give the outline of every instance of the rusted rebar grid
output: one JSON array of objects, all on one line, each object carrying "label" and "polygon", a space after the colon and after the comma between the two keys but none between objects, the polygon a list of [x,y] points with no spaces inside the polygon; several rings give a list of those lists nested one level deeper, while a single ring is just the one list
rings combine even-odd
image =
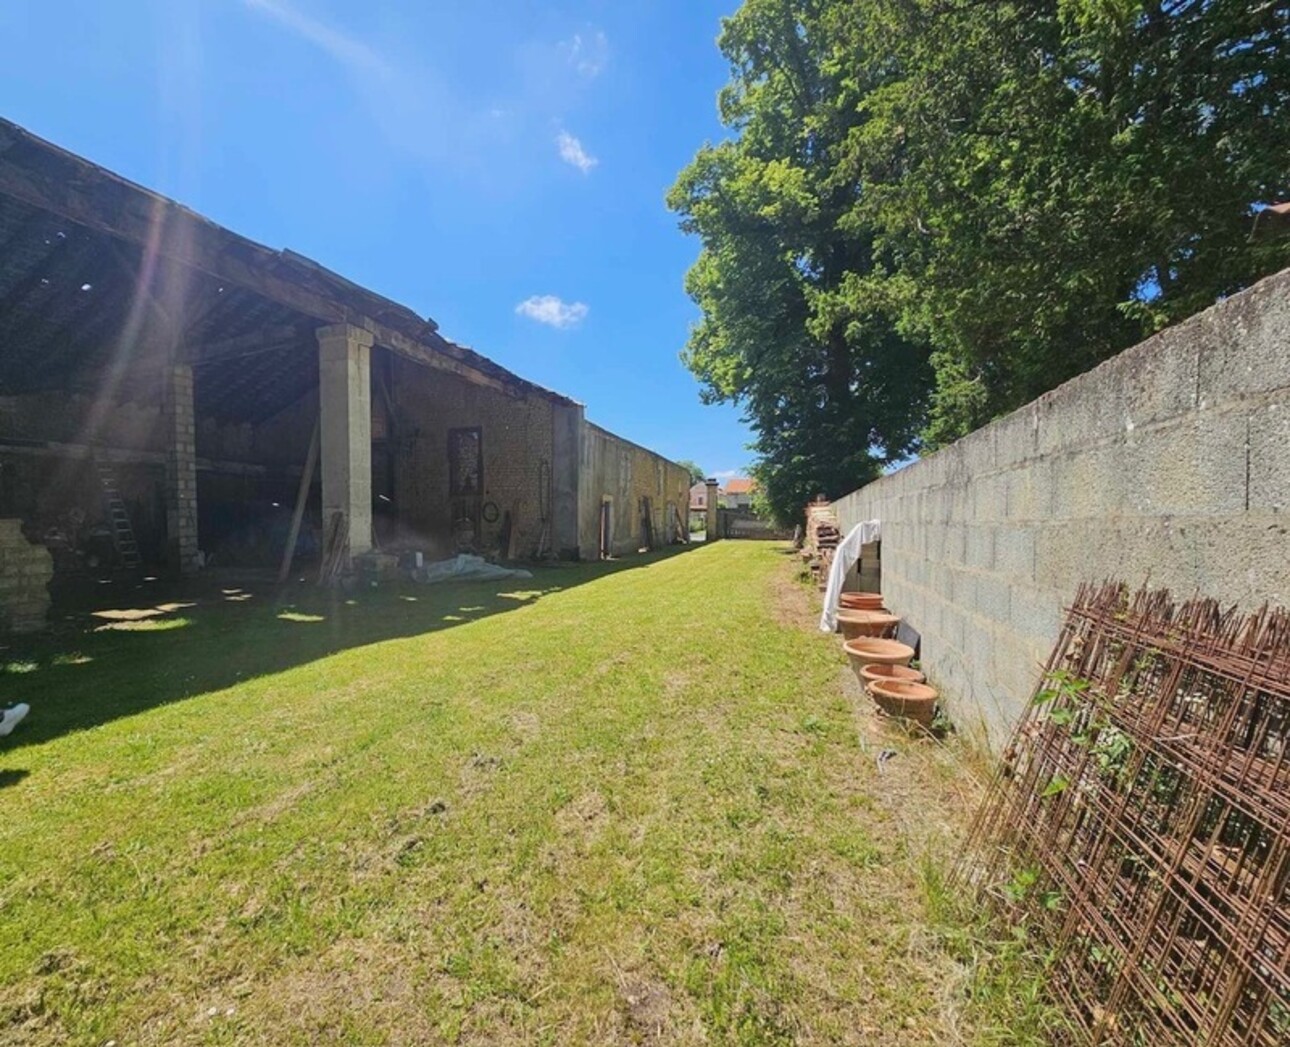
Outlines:
[{"label": "rusted rebar grid", "polygon": [[1131,592],[1123,585],[1082,586],[972,830],[961,874],[1005,920],[1027,927],[1037,945],[1052,957],[1050,989],[1071,1023],[1054,1035],[1062,1044],[1284,1047],[1290,1039],[1290,613],[1266,608],[1247,617],[1200,598],[1177,606],[1166,592]]}]

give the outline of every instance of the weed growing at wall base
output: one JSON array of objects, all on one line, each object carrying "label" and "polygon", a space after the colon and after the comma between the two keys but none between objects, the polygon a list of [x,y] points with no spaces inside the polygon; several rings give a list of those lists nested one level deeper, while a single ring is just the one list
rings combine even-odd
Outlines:
[{"label": "weed growing at wall base", "polygon": [[965,1024],[974,1031],[972,1042],[980,1047],[1044,1047],[1051,1042],[1051,1031],[1063,1024],[1062,1014],[1045,993],[1050,959],[1029,940],[1024,927],[1008,927],[985,914],[954,880],[944,857],[924,856],[920,869],[923,900],[938,943],[966,969],[962,992]]}]

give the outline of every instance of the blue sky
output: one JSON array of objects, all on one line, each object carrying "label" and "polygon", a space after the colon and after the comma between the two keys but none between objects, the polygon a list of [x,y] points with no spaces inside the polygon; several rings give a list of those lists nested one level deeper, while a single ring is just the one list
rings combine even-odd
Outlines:
[{"label": "blue sky", "polygon": [[750,437],[732,407],[700,405],[697,384],[677,359],[697,310],[683,293],[683,275],[698,251],[663,205],[665,191],[702,142],[723,137],[714,101],[728,71],[714,43],[720,20],[738,0],[586,0],[564,3],[482,0],[31,0],[1,5],[0,112],[35,133],[178,200],[238,232],[273,247],[289,247],[437,321],[445,335],[477,349],[524,376],[581,400],[597,423],[673,457],[695,458],[710,474],[743,471]]}]

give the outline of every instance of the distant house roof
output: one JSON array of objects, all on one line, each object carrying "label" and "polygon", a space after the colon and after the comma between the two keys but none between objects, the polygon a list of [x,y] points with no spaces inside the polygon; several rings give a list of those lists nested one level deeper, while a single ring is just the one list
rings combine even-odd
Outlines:
[{"label": "distant house roof", "polygon": [[727,481],[725,488],[725,492],[732,495],[747,494],[751,494],[756,488],[756,482],[748,478],[733,478]]}]

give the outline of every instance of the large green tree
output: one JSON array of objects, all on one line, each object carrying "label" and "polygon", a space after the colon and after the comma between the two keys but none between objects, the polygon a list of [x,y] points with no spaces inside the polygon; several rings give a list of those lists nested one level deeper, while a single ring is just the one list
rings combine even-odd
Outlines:
[{"label": "large green tree", "polygon": [[839,5],[822,0],[749,0],[724,24],[718,45],[732,64],[732,81],[719,97],[720,115],[736,136],[701,150],[669,193],[669,204],[702,243],[701,255],[687,277],[687,289],[703,311],[683,357],[702,383],[705,400],[739,402],[755,432],[756,475],[769,507],[782,520],[796,519],[804,503],[818,493],[837,496],[873,478],[884,464],[907,455],[915,445],[930,382],[926,349],[900,335],[874,247],[875,230],[855,221],[855,206],[865,187],[841,166],[851,133],[866,120],[859,102],[881,74],[876,61],[857,63],[841,46],[851,42],[839,22]]},{"label": "large green tree", "polygon": [[891,460],[958,437],[1130,345],[1290,262],[1290,242],[1250,242],[1251,216],[1260,205],[1290,196],[1290,0],[749,0],[724,24],[719,43],[733,70],[718,104],[733,138],[701,150],[668,197],[703,247],[686,285],[703,312],[684,355],[708,399],[739,402],[756,432],[757,476],[778,516],[793,516],[815,492],[835,495],[866,481]]},{"label": "large green tree", "polygon": [[856,221],[882,229],[879,241],[900,276],[902,325],[934,344],[937,385],[927,437],[932,445],[946,442],[1046,391],[1169,323],[1184,318],[1290,261],[1286,243],[1253,244],[1248,240],[1254,207],[1290,194],[1290,3],[1253,0],[868,0],[848,3],[852,54],[867,54],[877,40],[889,41],[893,74],[863,102],[871,118],[852,139],[852,169],[869,186]]}]

